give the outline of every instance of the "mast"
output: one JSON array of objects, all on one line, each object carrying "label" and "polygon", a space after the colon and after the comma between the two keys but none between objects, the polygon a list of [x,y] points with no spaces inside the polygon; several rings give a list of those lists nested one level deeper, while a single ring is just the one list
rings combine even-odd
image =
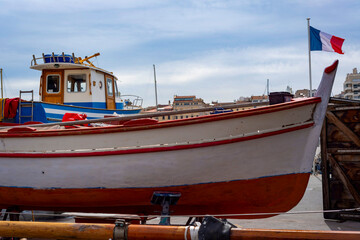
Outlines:
[{"label": "mast", "polygon": [[1,98],[3,98],[3,70],[4,69],[0,68],[1,82]]},{"label": "mast", "polygon": [[312,97],[312,81],[311,64],[311,50],[310,33],[310,18],[307,18],[308,35],[308,46],[309,62],[309,80],[310,86],[309,97]]},{"label": "mast", "polygon": [[269,79],[267,79],[267,94],[269,97]]},{"label": "mast", "polygon": [[155,64],[153,64],[154,74],[155,89],[155,93],[156,107],[156,111],[158,111],[158,103],[157,92],[157,88],[156,75]]}]

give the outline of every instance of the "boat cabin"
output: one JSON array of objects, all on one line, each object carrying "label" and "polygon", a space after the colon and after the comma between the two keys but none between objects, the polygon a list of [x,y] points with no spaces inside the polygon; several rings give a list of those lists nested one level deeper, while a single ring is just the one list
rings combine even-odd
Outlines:
[{"label": "boat cabin", "polygon": [[83,58],[65,54],[44,54],[39,58],[35,58],[34,54],[30,69],[41,70],[40,87],[39,92],[41,101],[47,103],[70,105],[84,107],[103,109],[124,109],[124,102],[120,98],[120,94],[116,85],[117,78],[110,72],[94,66],[88,59],[101,55],[98,53],[88,57]]}]

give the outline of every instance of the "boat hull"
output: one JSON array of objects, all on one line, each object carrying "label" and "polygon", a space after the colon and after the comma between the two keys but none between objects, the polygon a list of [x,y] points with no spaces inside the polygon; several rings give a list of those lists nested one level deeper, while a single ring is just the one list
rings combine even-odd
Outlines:
[{"label": "boat hull", "polygon": [[171,215],[202,215],[209,214],[221,216],[228,218],[259,218],[270,217],[280,212],[285,212],[291,209],[301,200],[308,182],[310,173],[299,173],[253,179],[214,183],[209,183],[192,185],[169,187],[135,188],[113,189],[104,189],[100,188],[88,189],[41,189],[0,187],[1,208],[7,208],[15,206],[21,209],[55,210],[60,211],[94,212],[105,213],[123,213],[145,215],[154,214],[158,215],[161,211],[161,207],[156,205],[151,205],[150,202],[153,192],[158,191],[169,192],[177,192],[181,193],[180,199],[176,205],[170,207]]},{"label": "boat hull", "polygon": [[[151,195],[156,191],[179,192],[181,196],[176,206],[171,207],[172,215],[269,213],[287,211],[296,205],[303,195],[309,175],[311,164],[304,164],[307,138],[314,127],[312,122],[278,131],[271,132],[213,143],[194,144],[172,147],[139,149],[133,152],[123,151],[105,152],[93,154],[66,153],[73,155],[54,154],[37,155],[11,154],[7,156],[3,155],[1,159],[2,166],[7,166],[0,170],[0,206],[6,208],[10,205],[23,209],[32,209],[47,210],[133,213],[146,215],[159,214],[160,206],[150,204]],[[246,216],[236,215],[240,218],[266,217],[267,215]],[[5,174],[12,171],[11,175]],[[7,184],[12,182],[13,186]]]}]

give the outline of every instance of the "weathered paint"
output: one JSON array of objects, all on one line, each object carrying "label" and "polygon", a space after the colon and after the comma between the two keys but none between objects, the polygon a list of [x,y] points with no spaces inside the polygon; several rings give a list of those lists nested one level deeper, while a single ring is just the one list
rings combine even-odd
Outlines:
[{"label": "weathered paint", "polygon": [[[155,205],[151,205],[150,200],[154,191],[168,191],[181,193],[181,197],[176,206],[171,206],[171,215],[180,215],[226,214],[257,213],[267,213],[286,212],[295,206],[301,199],[305,191],[309,176],[309,173],[304,173],[245,180],[170,187],[107,189],[43,189],[21,188],[12,188],[0,187],[1,208],[6,208],[10,206],[17,206],[23,209],[56,210],[63,211],[98,212],[150,214],[158,214],[162,207]],[[241,216],[230,216],[227,218],[258,218],[269,217],[273,215],[245,215]]]}]

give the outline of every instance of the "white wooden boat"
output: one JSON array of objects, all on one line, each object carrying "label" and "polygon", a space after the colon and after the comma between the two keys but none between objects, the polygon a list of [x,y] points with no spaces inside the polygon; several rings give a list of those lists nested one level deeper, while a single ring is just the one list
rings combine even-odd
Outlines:
[{"label": "white wooden boat", "polygon": [[[0,130],[0,207],[9,208],[65,211],[144,214],[158,214],[162,207],[150,203],[154,192],[169,192],[182,194],[177,204],[171,207],[171,215],[182,215],[268,213],[288,211],[299,202],[305,191],[336,71],[338,60],[326,69],[315,97],[298,99],[283,103],[236,112],[231,112],[179,120],[160,122],[149,120],[131,120],[120,125],[100,127],[85,127],[69,129],[47,129],[28,127],[5,129]],[[264,216],[233,216],[231,217],[265,217]]]}]

